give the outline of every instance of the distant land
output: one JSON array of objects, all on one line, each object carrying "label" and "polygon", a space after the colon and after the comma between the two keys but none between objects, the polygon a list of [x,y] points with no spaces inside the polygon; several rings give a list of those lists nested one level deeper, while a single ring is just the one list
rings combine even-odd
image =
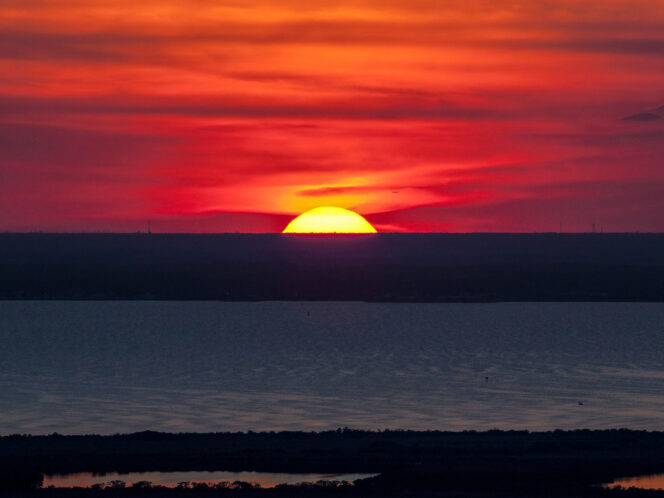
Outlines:
[{"label": "distant land", "polygon": [[[622,477],[657,473],[664,470],[664,433],[625,430],[591,431],[586,430],[531,433],[527,431],[448,432],[382,431],[375,432],[341,429],[325,432],[233,433],[161,433],[149,431],[125,435],[35,436],[14,435],[0,438],[0,492],[28,490],[40,487],[43,474],[87,472],[197,470],[233,469],[272,472],[372,472],[380,475],[355,482],[355,487],[341,489],[308,487],[275,489],[267,496],[309,496],[324,491],[342,496],[441,496],[478,498],[482,496],[577,497],[663,496],[661,492],[621,493],[603,489],[597,485]],[[25,496],[116,496],[112,489],[105,491],[80,490],[76,495],[70,491],[41,489]],[[150,488],[126,488],[125,496],[151,492]],[[215,489],[189,489],[189,496],[207,492],[219,496]],[[183,494],[178,490],[172,490],[170,496]]]},{"label": "distant land", "polygon": [[356,236],[305,236],[272,234],[5,234],[0,234],[0,299],[87,299],[226,300],[341,300],[416,302],[567,301],[664,301],[664,234],[383,234]]}]

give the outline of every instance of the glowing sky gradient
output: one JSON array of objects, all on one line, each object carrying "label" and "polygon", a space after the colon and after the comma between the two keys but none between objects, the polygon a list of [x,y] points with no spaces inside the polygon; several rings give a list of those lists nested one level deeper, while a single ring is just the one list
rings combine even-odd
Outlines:
[{"label": "glowing sky gradient", "polygon": [[0,0],[0,230],[97,231],[143,231],[149,218],[155,231],[281,231],[293,216],[318,205],[336,205],[362,213],[380,231],[558,231],[589,231],[593,222],[606,231],[664,231],[664,107],[664,35],[664,4],[661,0],[515,1],[469,0],[234,0],[230,1],[120,0]]}]

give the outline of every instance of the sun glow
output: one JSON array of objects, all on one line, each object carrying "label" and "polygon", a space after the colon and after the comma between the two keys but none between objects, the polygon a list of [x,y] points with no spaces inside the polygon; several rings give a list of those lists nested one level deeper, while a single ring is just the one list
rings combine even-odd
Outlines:
[{"label": "sun glow", "polygon": [[285,233],[298,233],[302,234],[323,233],[345,233],[349,234],[366,233],[377,233],[376,229],[364,218],[360,215],[352,211],[342,208],[330,206],[322,206],[310,210],[303,213],[291,221],[282,232]]}]

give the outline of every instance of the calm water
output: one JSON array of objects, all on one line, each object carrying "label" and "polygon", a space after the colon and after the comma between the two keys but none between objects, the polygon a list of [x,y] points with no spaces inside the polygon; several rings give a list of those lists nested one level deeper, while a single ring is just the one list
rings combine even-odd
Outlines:
[{"label": "calm water", "polygon": [[664,305],[633,303],[386,304],[340,303],[96,302],[0,302],[0,433],[114,433],[149,429],[169,431],[212,431],[355,428],[472,429],[509,428],[541,429],[622,427],[664,430]]},{"label": "calm water", "polygon": [[625,478],[616,480],[609,484],[606,484],[605,487],[612,488],[618,487],[627,488],[633,487],[643,489],[664,489],[664,474],[656,474],[652,475]]},{"label": "calm water", "polygon": [[209,472],[193,471],[187,472],[160,472],[108,473],[104,474],[86,473],[81,473],[58,475],[45,475],[43,487],[53,486],[58,487],[89,487],[95,484],[104,484],[116,480],[121,480],[128,486],[137,482],[146,481],[168,487],[174,487],[182,482],[214,484],[220,482],[230,482],[241,481],[259,484],[263,488],[273,487],[278,484],[286,483],[291,484],[306,482],[329,481],[351,481],[374,476],[376,474],[303,474],[252,472],[248,471],[240,472],[214,471]]}]

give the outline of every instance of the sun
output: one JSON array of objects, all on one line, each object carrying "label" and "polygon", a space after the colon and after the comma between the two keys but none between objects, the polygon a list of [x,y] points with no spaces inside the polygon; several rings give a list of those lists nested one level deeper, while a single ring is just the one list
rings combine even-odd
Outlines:
[{"label": "sun", "polygon": [[377,231],[367,220],[360,215],[352,211],[342,208],[330,206],[321,206],[305,212],[298,216],[289,223],[283,231],[283,233],[298,233],[302,234],[325,233],[344,233],[348,234],[369,233],[376,233]]}]

